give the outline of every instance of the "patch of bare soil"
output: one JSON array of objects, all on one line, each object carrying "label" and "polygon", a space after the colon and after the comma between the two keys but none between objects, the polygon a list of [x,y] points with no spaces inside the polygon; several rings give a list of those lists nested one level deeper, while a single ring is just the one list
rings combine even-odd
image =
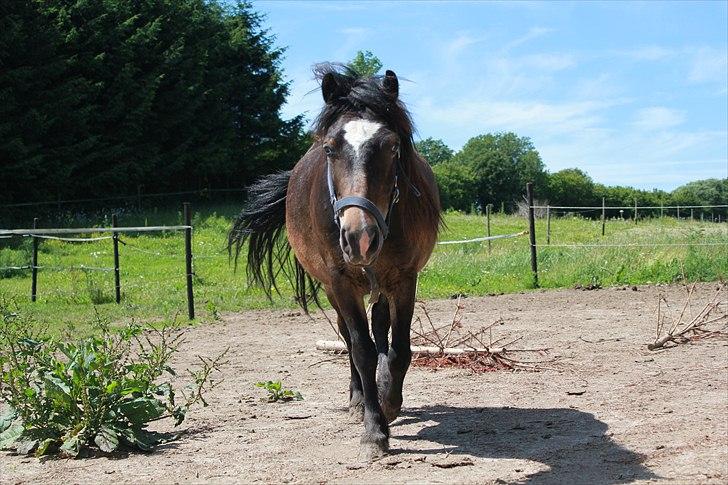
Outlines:
[{"label": "patch of bare soil", "polygon": [[[346,407],[348,395],[348,358],[315,351],[315,340],[333,338],[333,332],[319,313],[314,322],[297,312],[264,311],[225,315],[221,323],[193,328],[178,365],[194,364],[194,354],[214,355],[231,345],[230,362],[224,369],[224,382],[209,395],[209,407],[191,411],[180,438],[152,453],[76,460],[47,460],[0,454],[0,483],[239,482],[337,482],[556,483],[616,484],[637,482],[724,483],[728,480],[728,344],[722,339],[706,339],[653,353],[645,345],[654,340],[656,306],[660,293],[677,305],[685,301],[685,286],[619,289],[547,291],[464,299],[463,325],[478,328],[501,317],[506,322],[498,332],[524,336],[519,345],[549,349],[558,362],[539,372],[507,371],[476,373],[464,369],[411,367],[406,380],[404,412],[391,426],[390,455],[371,464],[357,462],[361,425],[350,420]],[[265,379],[278,379],[303,393],[305,400],[278,405],[260,402],[264,392],[252,384]],[[433,319],[446,325],[452,317],[454,301],[429,301],[427,308]],[[692,297],[696,309],[713,297],[716,284],[700,284]]]}]

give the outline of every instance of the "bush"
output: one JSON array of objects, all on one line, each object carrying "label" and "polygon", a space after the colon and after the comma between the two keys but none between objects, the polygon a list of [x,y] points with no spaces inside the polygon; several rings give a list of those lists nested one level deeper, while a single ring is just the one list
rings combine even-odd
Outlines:
[{"label": "bush", "polygon": [[221,364],[224,353],[214,359],[201,358],[202,367],[195,371],[188,370],[192,382],[187,388],[176,391],[170,379],[176,375],[169,362],[183,341],[183,334],[173,326],[165,326],[160,330],[132,323],[117,332],[111,329],[108,322],[97,315],[94,324],[96,335],[78,340],[61,340],[50,338],[27,317],[19,314],[15,305],[0,301],[0,399],[10,407],[9,412],[0,418],[0,448],[40,456],[58,452],[65,456],[76,457],[92,447],[108,454],[123,446],[144,451],[150,450],[169,436],[146,429],[149,423],[168,418],[174,420],[175,427],[182,423],[189,408],[199,402],[206,405],[202,394],[216,385],[210,376]]}]

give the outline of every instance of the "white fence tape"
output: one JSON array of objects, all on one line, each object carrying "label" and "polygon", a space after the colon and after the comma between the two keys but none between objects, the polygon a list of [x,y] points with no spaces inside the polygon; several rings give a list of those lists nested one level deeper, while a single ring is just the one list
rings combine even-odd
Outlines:
[{"label": "white fence tape", "polygon": [[477,238],[465,240],[442,241],[437,243],[440,245],[458,244],[478,242],[501,239],[513,238],[521,236],[528,234],[528,230],[517,233],[509,234]]}]

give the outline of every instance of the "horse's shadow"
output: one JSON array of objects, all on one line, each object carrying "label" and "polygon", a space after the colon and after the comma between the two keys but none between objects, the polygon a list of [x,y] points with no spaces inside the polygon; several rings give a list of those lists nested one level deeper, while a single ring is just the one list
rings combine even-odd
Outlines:
[{"label": "horse's shadow", "polygon": [[546,464],[549,468],[523,478],[522,483],[534,484],[557,483],[586,483],[601,485],[626,483],[641,479],[658,478],[642,464],[644,457],[617,444],[606,433],[608,426],[589,413],[567,408],[535,409],[531,408],[501,408],[455,407],[436,405],[426,407],[403,410],[402,417],[392,424],[395,429],[408,424],[423,422],[428,423],[414,435],[402,434],[404,430],[392,431],[398,440],[425,440],[443,445],[446,449],[401,451],[401,453],[440,453],[444,451],[454,454],[467,454],[479,457],[530,460]]}]

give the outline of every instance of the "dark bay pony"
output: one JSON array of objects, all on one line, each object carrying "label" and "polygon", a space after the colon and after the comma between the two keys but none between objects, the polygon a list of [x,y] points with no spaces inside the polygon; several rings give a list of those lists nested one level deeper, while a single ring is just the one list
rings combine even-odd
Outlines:
[{"label": "dark bay pony", "polygon": [[[299,304],[306,310],[311,302],[318,304],[317,291],[322,287],[336,312],[338,327],[348,346],[351,371],[349,411],[363,421],[365,430],[361,440],[363,455],[371,460],[388,450],[389,423],[397,417],[401,407],[403,381],[411,360],[410,331],[418,273],[426,263],[434,247],[441,222],[440,202],[433,174],[429,166],[416,152],[413,145],[413,127],[409,114],[399,98],[399,82],[394,72],[388,70],[384,76],[361,78],[345,67],[326,64],[316,67],[325,104],[314,124],[315,143],[291,171],[267,176],[250,186],[248,201],[231,229],[228,242],[237,255],[248,241],[247,270],[250,279],[264,288],[269,296],[276,287],[275,277],[281,270],[291,278]],[[364,302],[365,294],[371,294],[371,340]],[[391,327],[391,345],[387,342]]]}]

